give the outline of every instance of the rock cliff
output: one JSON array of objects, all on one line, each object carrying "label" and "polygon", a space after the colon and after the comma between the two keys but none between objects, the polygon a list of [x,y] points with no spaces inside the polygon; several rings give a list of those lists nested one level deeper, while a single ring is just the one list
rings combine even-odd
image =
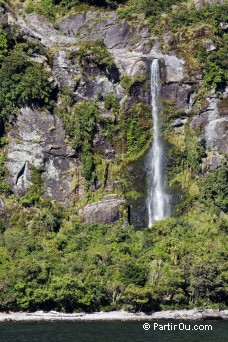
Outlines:
[{"label": "rock cliff", "polygon": [[[162,97],[164,101],[172,103],[175,109],[182,115],[173,119],[173,127],[177,134],[183,134],[185,126],[190,124],[191,130],[199,130],[205,139],[206,149],[214,152],[214,156],[207,158],[202,166],[203,171],[219,167],[222,159],[218,156],[228,152],[227,127],[228,123],[227,108],[227,91],[223,90],[219,97],[212,91],[206,98],[202,108],[197,103],[197,95],[202,82],[202,75],[200,70],[194,71],[194,76],[187,63],[176,50],[171,39],[167,33],[163,35],[163,41],[151,33],[147,26],[138,22],[134,24],[119,19],[116,13],[111,11],[105,12],[98,11],[95,16],[94,10],[68,16],[52,26],[42,15],[32,14],[23,16],[7,13],[3,14],[10,27],[17,25],[20,29],[25,39],[34,42],[39,42],[48,50],[49,60],[45,60],[46,66],[51,70],[52,76],[58,90],[67,89],[74,104],[83,101],[96,102],[104,122],[97,125],[96,132],[93,142],[94,148],[103,159],[109,162],[120,156],[124,149],[121,145],[121,135],[119,131],[119,145],[109,141],[104,127],[116,121],[114,109],[104,106],[104,98],[112,94],[118,102],[121,110],[126,113],[136,104],[150,105],[150,87],[146,81],[149,79],[149,66],[153,58],[159,58],[162,77]],[[34,107],[23,107],[8,132],[9,141],[7,167],[9,171],[8,181],[14,193],[19,194],[24,194],[31,184],[31,164],[42,171],[42,178],[44,183],[45,195],[49,198],[69,206],[71,201],[81,201],[84,197],[84,188],[79,155],[70,147],[69,140],[61,118],[47,110],[41,110]],[[101,200],[103,195],[115,193],[116,186],[111,174],[108,170],[104,184],[104,193],[99,201],[88,205],[81,209],[86,222],[105,222],[109,223],[119,219],[119,205],[124,203],[124,199]],[[116,64],[110,71],[107,67],[101,67],[91,60],[82,67],[78,58],[81,44],[102,39],[104,44]],[[131,83],[128,90],[124,86],[123,77]],[[59,97],[57,101],[57,107],[61,108],[63,100]],[[201,6],[203,1],[195,1],[195,7]],[[34,56],[37,60],[43,62],[43,56]],[[107,206],[111,214],[105,215]],[[99,179],[95,187],[99,187]],[[194,113],[189,118],[189,113]]]},{"label": "rock cliff", "polygon": [[26,107],[21,109],[16,121],[9,133],[8,159],[7,166],[9,170],[9,176],[8,180],[11,185],[14,192],[21,195],[25,193],[28,188],[31,184],[30,166],[32,165],[41,170],[44,183],[45,194],[49,198],[69,205],[70,197],[73,189],[71,187],[73,176],[72,170],[76,171],[79,167],[79,161],[75,158],[75,154],[73,150],[70,146],[65,144],[65,132],[62,124],[59,118],[49,113],[40,112],[36,109]]}]

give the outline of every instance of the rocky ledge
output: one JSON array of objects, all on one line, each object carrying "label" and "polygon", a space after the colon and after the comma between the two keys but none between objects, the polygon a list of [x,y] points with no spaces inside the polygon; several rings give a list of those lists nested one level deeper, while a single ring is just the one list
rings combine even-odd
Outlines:
[{"label": "rocky ledge", "polygon": [[84,220],[87,224],[96,222],[97,223],[105,223],[109,224],[122,219],[123,224],[126,225],[129,223],[128,216],[128,207],[124,199],[120,197],[118,197],[114,194],[104,196],[104,199],[90,204],[86,205],[82,211],[81,209],[80,215]]},{"label": "rocky ledge", "polygon": [[166,320],[219,320],[228,319],[228,310],[222,310],[222,311],[213,309],[201,310],[193,309],[195,310],[175,310],[155,312],[147,314],[141,312],[137,313],[131,313],[124,311],[100,312],[90,314],[86,313],[77,313],[69,314],[52,311],[49,312],[39,311],[33,313],[19,312],[0,313],[0,322],[8,322],[31,321],[38,321],[36,322],[44,321],[131,321]]}]

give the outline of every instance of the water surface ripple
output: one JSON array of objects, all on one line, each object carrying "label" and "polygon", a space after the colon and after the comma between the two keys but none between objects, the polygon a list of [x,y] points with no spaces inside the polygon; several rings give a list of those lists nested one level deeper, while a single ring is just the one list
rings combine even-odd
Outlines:
[{"label": "water surface ripple", "polygon": [[[113,322],[68,322],[20,323],[0,323],[0,341],[3,342],[147,342],[151,341],[162,342],[218,342],[227,341],[228,333],[228,321],[210,321],[204,322],[200,321],[188,322],[184,321],[183,323],[191,326],[191,330],[194,325],[199,325],[212,324],[212,331],[182,331],[178,330],[172,331],[162,331],[153,329],[154,322],[149,322],[151,329],[147,331],[143,330],[143,322],[138,321],[130,322]],[[167,324],[167,321],[163,322],[159,321],[158,324]],[[180,322],[172,321],[172,324],[177,324]]]}]

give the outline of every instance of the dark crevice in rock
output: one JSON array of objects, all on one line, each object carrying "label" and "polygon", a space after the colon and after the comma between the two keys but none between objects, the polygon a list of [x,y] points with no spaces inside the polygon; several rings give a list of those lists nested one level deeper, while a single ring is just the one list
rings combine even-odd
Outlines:
[{"label": "dark crevice in rock", "polygon": [[4,123],[2,119],[0,119],[0,138],[4,136],[5,131],[5,127]]},{"label": "dark crevice in rock", "polygon": [[186,116],[181,116],[180,118],[176,118],[174,121],[172,126],[174,127],[172,128],[178,128],[184,126],[186,122]]},{"label": "dark crevice in rock", "polygon": [[15,184],[17,185],[19,178],[23,176],[24,175],[27,163],[27,161],[26,161],[19,172],[17,176]]},{"label": "dark crevice in rock", "polygon": [[131,222],[131,210],[130,205],[127,205],[127,217],[128,223],[130,226]]},{"label": "dark crevice in rock", "polygon": [[106,72],[107,74],[108,79],[112,82],[115,83],[121,82],[120,81],[120,73],[117,67],[113,67]]}]

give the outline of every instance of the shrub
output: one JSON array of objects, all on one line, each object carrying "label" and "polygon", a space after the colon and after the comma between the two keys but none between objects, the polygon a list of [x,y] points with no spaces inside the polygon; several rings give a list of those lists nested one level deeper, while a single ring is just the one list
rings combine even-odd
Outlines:
[{"label": "shrub", "polygon": [[31,166],[31,180],[32,184],[29,188],[25,195],[21,197],[20,201],[23,207],[27,207],[34,206],[40,203],[41,197],[43,194],[43,187],[42,189],[43,182],[41,177],[43,169],[38,169],[34,166]]},{"label": "shrub", "polygon": [[131,77],[125,74],[124,73],[121,79],[121,83],[120,83],[123,88],[128,95],[130,95],[131,91],[133,87],[133,86],[138,84],[143,85],[145,82],[145,76],[139,76]]},{"label": "shrub", "polygon": [[1,114],[4,117],[10,108],[14,108],[18,106],[29,105],[34,104],[42,106],[48,103],[50,99],[53,88],[48,79],[50,76],[49,72],[44,71],[40,64],[29,61],[25,53],[21,49],[14,48],[4,60],[0,72],[0,79],[1,87],[0,92]]},{"label": "shrub", "polygon": [[125,139],[127,150],[128,155],[136,155],[144,150],[148,147],[148,143],[150,142],[152,137],[151,133],[152,121],[151,107],[148,105],[142,105],[140,102],[126,112],[121,113],[119,125],[120,130],[123,135],[123,139]]},{"label": "shrub", "polygon": [[96,178],[94,171],[95,171],[95,165],[92,152],[90,151],[84,151],[81,158],[82,164],[82,171],[83,175],[88,183],[90,180],[93,184],[95,182]]},{"label": "shrub", "polygon": [[7,54],[8,50],[8,45],[6,33],[1,29],[0,30],[0,62],[1,64]]},{"label": "shrub", "polygon": [[87,147],[92,145],[93,138],[96,131],[96,126],[99,115],[98,107],[94,104],[89,102],[78,102],[73,108],[72,112],[66,114],[62,116],[64,122],[66,127],[67,133],[69,136],[72,147],[80,152],[84,149],[87,149]]},{"label": "shrub", "polygon": [[72,111],[61,115],[66,128],[67,134],[69,135],[71,146],[81,155],[82,167],[82,171],[86,181],[94,183],[96,180],[95,171],[95,167],[93,155],[93,139],[97,129],[97,124],[99,116],[99,112],[98,108],[95,104],[88,102],[78,102],[74,107]]},{"label": "shrub", "polygon": [[117,68],[114,60],[112,56],[107,49],[103,39],[101,38],[94,41],[87,41],[79,43],[79,50],[76,52],[74,52],[70,55],[73,57],[75,56],[79,61],[82,66],[83,66],[88,63],[93,62],[99,67],[102,69],[106,69],[110,72],[113,68]]},{"label": "shrub", "polygon": [[111,110],[111,108],[114,112],[118,112],[120,108],[120,105],[118,100],[113,94],[109,93],[103,97],[104,105],[104,106],[107,110]]},{"label": "shrub", "polygon": [[9,195],[11,193],[11,189],[9,184],[6,183],[7,171],[5,165],[5,163],[7,159],[5,155],[1,152],[0,159],[0,193],[7,195]]},{"label": "shrub", "polygon": [[214,205],[225,212],[227,212],[228,210],[228,171],[225,169],[221,169],[214,171],[204,175],[199,181],[200,192],[200,196],[199,197],[201,201],[207,205],[211,206]]}]

